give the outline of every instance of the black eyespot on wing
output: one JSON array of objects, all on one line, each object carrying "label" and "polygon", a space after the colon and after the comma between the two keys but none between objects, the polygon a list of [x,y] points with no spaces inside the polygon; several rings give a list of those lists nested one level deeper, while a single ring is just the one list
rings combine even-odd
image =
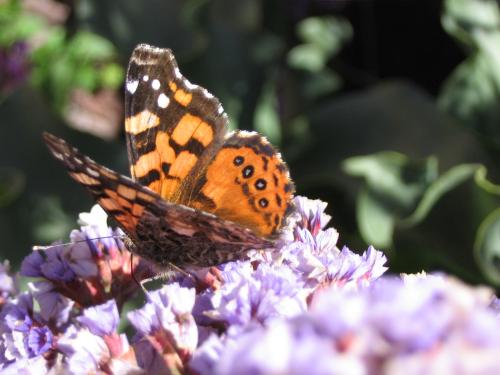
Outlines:
[{"label": "black eyespot on wing", "polygon": [[265,198],[260,198],[258,202],[260,207],[265,208],[267,207],[269,203],[267,199]]},{"label": "black eyespot on wing", "polygon": [[251,165],[249,165],[244,168],[242,173],[244,178],[249,178],[253,175],[254,171],[254,167]]},{"label": "black eyespot on wing", "polygon": [[259,178],[255,183],[255,188],[258,190],[264,190],[266,188],[267,184],[266,180],[261,178]]},{"label": "black eyespot on wing", "polygon": [[240,156],[236,156],[233,161],[233,163],[235,166],[239,166],[243,164],[244,162],[244,157]]}]

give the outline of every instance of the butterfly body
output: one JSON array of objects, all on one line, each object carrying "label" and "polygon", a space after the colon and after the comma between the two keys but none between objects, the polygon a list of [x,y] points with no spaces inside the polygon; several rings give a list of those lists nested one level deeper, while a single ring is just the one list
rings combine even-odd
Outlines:
[{"label": "butterfly body", "polygon": [[192,266],[211,266],[243,257],[248,250],[271,248],[290,212],[293,189],[286,166],[272,146],[258,133],[242,131],[227,133],[227,118],[218,100],[201,87],[192,84],[180,74],[173,56],[169,50],[139,44],[134,51],[128,67],[125,98],[126,116],[125,127],[132,180],[98,164],[62,140],[47,133],[43,136],[53,155],[65,165],[71,177],[86,187],[98,202],[128,235],[131,243],[131,250],[159,265],[173,264],[179,267]]}]

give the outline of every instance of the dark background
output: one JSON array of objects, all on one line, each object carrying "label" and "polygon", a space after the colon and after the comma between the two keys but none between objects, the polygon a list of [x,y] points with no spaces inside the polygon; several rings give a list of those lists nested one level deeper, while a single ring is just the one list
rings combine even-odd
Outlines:
[{"label": "dark background", "polygon": [[[475,17],[485,5],[498,6],[495,1],[472,0],[460,14],[460,1],[412,0],[279,1],[275,0],[211,1],[86,1],[64,1],[69,12],[67,18],[56,26],[65,30],[65,40],[69,41],[83,31],[90,31],[108,40],[115,50],[111,62],[125,68],[134,45],[144,42],[173,49],[184,76],[204,87],[221,99],[234,125],[244,129],[256,129],[267,134],[283,153],[297,186],[297,193],[328,201],[333,224],[340,232],[340,245],[346,244],[353,250],[364,251],[372,239],[359,230],[359,197],[364,188],[395,222],[390,242],[374,243],[389,256],[390,270],[394,273],[443,270],[475,283],[497,283],[495,263],[498,246],[495,215],[483,228],[491,228],[492,237],[481,233],[480,227],[498,206],[496,194],[481,187],[471,177],[455,183],[432,204],[427,215],[411,225],[400,224],[414,212],[433,182],[449,169],[467,163],[477,163],[486,167],[490,181],[498,181],[498,87],[496,59],[486,68],[473,63],[483,51],[480,42],[462,37],[480,29],[495,37],[500,28],[494,13],[488,21]],[[57,239],[65,240],[69,229],[76,227],[77,213],[89,210],[93,203],[89,196],[67,176],[62,167],[51,158],[41,140],[41,131],[50,131],[64,138],[104,165],[128,175],[128,165],[123,131],[107,140],[73,129],[63,115],[71,99],[65,94],[61,105],[53,107],[54,94],[45,85],[35,84],[28,78],[40,61],[32,61],[27,53],[27,79],[5,90],[0,105],[0,160],[2,187],[8,194],[0,209],[0,232],[2,257],[17,265],[34,244],[45,244]],[[305,41],[298,28],[301,22],[312,17],[351,25],[346,37],[339,36],[339,49],[326,48],[323,68],[313,69],[289,62],[290,51],[298,45],[321,43],[322,33],[317,41]],[[416,193],[409,194],[397,184],[387,187],[387,175],[381,174],[370,183],[348,173],[342,163],[347,158],[360,155],[372,155],[382,151],[395,151],[406,156],[392,171],[400,183]],[[445,29],[442,20],[446,15],[454,21],[455,29]],[[428,156],[437,162],[437,176],[429,166]],[[491,239],[485,253],[478,250],[485,238]],[[123,87],[114,87],[120,104],[123,99]],[[365,221],[378,223],[377,215],[367,214]],[[122,122],[121,108],[109,106],[109,111],[117,111]],[[468,71],[456,73],[463,64],[469,64]],[[104,88],[98,85],[88,92],[95,94]],[[255,121],[255,114],[262,112],[261,122]],[[93,67],[97,72],[103,65],[97,62]],[[494,269],[484,273],[489,264]],[[63,64],[57,59],[50,64]]]}]

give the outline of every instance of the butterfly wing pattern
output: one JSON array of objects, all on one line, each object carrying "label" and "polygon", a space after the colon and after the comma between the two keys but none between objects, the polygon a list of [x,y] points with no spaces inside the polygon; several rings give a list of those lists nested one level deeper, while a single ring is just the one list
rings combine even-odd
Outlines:
[{"label": "butterfly wing pattern", "polygon": [[104,210],[115,220],[131,240],[130,250],[161,266],[211,266],[244,257],[248,250],[271,248],[292,209],[293,184],[290,179],[288,170],[279,153],[258,133],[241,131],[227,133],[227,117],[218,100],[201,87],[192,84],[181,75],[171,51],[142,44],[135,48],[129,64],[126,85],[126,115],[125,126],[132,179],[121,175],[95,162],[61,139],[45,132],[44,139],[54,157],[64,164],[72,178],[87,188]]}]

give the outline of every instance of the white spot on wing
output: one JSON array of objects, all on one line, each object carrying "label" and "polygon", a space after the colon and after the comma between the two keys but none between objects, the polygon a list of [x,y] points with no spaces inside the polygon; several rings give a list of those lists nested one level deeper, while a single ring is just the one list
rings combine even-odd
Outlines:
[{"label": "white spot on wing", "polygon": [[153,80],[151,85],[154,90],[158,90],[159,89],[161,85],[159,80],[155,79]]},{"label": "white spot on wing", "polygon": [[198,85],[193,84],[186,79],[183,81],[186,87],[190,90],[191,90],[195,89],[199,87]]},{"label": "white spot on wing", "polygon": [[166,108],[169,104],[170,100],[164,93],[161,93],[158,97],[157,102],[158,106],[162,108]]},{"label": "white spot on wing", "polygon": [[144,83],[145,82],[149,81],[149,75],[144,75],[142,79],[143,79]]},{"label": "white spot on wing", "polygon": [[134,94],[137,89],[139,82],[138,80],[133,80],[135,81],[128,81],[126,84],[126,88],[129,93]]},{"label": "white spot on wing", "polygon": [[218,110],[218,114],[220,115],[224,113],[224,109],[223,109],[222,105],[219,105]]},{"label": "white spot on wing", "polygon": [[177,78],[182,78],[182,76],[179,69],[177,67],[174,69],[174,73]]},{"label": "white spot on wing", "polygon": [[210,99],[214,97],[211,93],[204,88],[203,89],[202,91],[204,96]]},{"label": "white spot on wing", "polygon": [[63,154],[53,151],[52,150],[52,154],[55,155],[53,156],[60,160],[64,160],[64,158]]},{"label": "white spot on wing", "polygon": [[95,177],[99,177],[100,176],[98,172],[90,168],[86,168],[87,173]]}]

